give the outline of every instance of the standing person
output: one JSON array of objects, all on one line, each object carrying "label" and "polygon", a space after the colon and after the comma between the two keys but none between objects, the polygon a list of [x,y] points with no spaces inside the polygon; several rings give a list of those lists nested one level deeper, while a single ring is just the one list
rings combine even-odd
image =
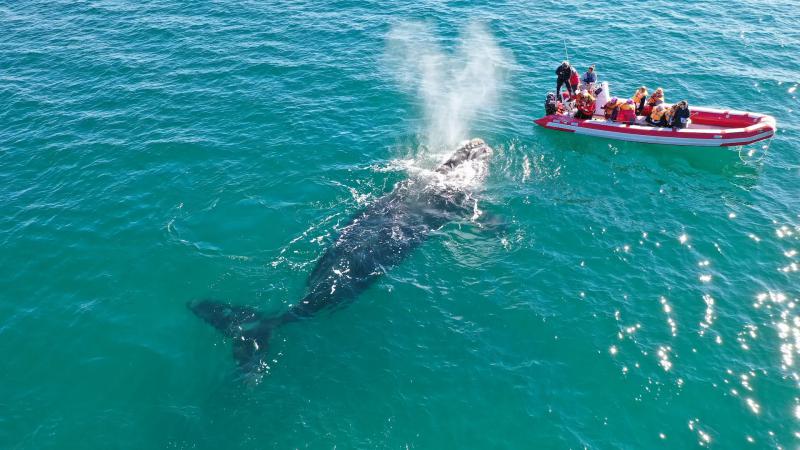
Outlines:
[{"label": "standing person", "polygon": [[581,88],[590,92],[594,94],[594,85],[597,80],[597,76],[595,70],[595,65],[591,65],[588,69],[583,75],[581,79],[582,84]]},{"label": "standing person", "polygon": [[579,75],[577,71],[574,67],[570,67],[570,74],[569,83],[572,88],[573,98],[576,93],[577,93],[579,84],[580,83],[580,79]]},{"label": "standing person", "polygon": [[561,92],[560,92],[562,85],[566,85],[566,88],[571,97],[575,93],[570,84],[570,77],[572,69],[568,61],[564,61],[556,70],[555,72],[557,76],[557,84],[556,95],[560,101],[561,99]]}]

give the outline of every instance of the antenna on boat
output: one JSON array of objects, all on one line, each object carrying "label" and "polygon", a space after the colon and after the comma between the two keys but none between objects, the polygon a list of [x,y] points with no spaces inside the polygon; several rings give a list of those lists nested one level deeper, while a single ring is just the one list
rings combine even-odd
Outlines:
[{"label": "antenna on boat", "polygon": [[569,62],[569,58],[568,53],[566,40],[564,38],[563,44],[564,42],[565,60],[565,61]]}]

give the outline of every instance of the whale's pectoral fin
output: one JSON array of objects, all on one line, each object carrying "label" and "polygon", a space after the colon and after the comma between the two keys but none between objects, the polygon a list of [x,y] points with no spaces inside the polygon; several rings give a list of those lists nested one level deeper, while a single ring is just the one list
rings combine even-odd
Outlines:
[{"label": "whale's pectoral fin", "polygon": [[476,225],[481,229],[490,232],[501,234],[507,233],[511,227],[511,222],[504,217],[491,213],[483,212],[476,222]]},{"label": "whale's pectoral fin", "polygon": [[244,306],[237,306],[212,300],[197,300],[188,303],[188,306],[196,315],[228,337],[233,337],[242,336],[242,329],[253,323],[258,322],[263,316],[255,308]]}]

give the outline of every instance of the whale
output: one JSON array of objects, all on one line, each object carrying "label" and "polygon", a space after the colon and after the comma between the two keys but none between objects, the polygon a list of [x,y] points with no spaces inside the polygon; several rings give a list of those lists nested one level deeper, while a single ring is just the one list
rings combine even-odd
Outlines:
[{"label": "whale", "polygon": [[269,341],[276,329],[290,323],[305,321],[324,311],[339,309],[354,300],[389,269],[399,264],[437,230],[454,221],[473,220],[480,215],[475,195],[488,171],[488,164],[493,151],[483,140],[476,138],[465,142],[434,170],[419,176],[413,176],[395,184],[391,192],[379,198],[355,215],[341,230],[335,241],[321,256],[308,276],[306,295],[283,313],[266,314],[251,306],[239,305],[211,299],[191,300],[187,305],[194,314],[215,328],[232,341],[233,356],[240,370],[245,373],[259,373],[269,369],[268,361]]}]

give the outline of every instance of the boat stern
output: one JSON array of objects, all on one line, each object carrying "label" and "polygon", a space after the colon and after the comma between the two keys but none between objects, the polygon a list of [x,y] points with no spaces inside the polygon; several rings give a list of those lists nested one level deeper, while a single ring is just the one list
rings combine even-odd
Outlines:
[{"label": "boat stern", "polygon": [[538,125],[543,127],[547,127],[547,125],[551,120],[553,116],[551,115],[547,115],[533,121]]}]

